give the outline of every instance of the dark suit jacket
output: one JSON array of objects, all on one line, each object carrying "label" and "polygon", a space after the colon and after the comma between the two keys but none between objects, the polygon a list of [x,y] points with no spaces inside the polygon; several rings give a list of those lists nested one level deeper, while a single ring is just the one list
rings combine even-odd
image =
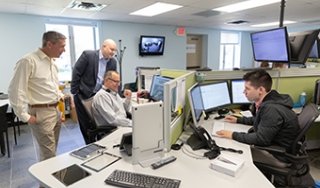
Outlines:
[{"label": "dark suit jacket", "polygon": [[[85,50],[81,55],[77,61],[73,69],[72,75],[71,88],[71,93],[74,94],[80,94],[80,96],[84,99],[85,99],[89,98],[95,94],[94,91],[96,84],[98,72],[99,64],[99,50]],[[112,58],[107,64],[106,70],[117,70],[117,62],[115,58]]]}]

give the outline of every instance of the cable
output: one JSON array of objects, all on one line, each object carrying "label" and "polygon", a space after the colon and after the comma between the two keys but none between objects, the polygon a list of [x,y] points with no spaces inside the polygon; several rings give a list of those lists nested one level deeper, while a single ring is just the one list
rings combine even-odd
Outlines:
[{"label": "cable", "polygon": [[205,159],[207,158],[201,155],[199,155],[192,151],[188,150],[186,146],[184,145],[183,145],[181,150],[182,150],[183,153],[192,158],[197,159]]}]

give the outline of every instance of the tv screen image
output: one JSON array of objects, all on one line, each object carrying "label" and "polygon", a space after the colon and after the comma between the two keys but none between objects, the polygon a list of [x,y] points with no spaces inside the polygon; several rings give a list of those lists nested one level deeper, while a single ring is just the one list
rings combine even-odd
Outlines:
[{"label": "tv screen image", "polygon": [[274,62],[287,63],[290,61],[290,57],[289,53],[290,51],[288,43],[288,36],[286,27],[281,27],[279,28],[272,29],[270,30],[262,31],[251,33],[251,39],[253,51],[254,59],[257,61],[265,61]]},{"label": "tv screen image", "polygon": [[141,37],[140,35],[139,53],[139,55],[143,56],[146,55],[163,55],[165,42],[165,37],[163,36],[148,36],[142,35]]}]

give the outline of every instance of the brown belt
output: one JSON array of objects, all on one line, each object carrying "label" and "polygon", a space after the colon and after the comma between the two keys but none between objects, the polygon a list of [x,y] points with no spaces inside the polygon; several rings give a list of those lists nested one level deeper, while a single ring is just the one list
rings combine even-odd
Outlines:
[{"label": "brown belt", "polygon": [[37,104],[29,105],[29,107],[34,108],[43,108],[56,107],[58,104],[58,102],[50,104]]}]

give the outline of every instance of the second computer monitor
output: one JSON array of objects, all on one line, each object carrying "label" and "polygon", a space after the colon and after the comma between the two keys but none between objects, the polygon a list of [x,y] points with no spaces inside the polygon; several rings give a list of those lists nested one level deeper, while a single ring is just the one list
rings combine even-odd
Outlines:
[{"label": "second computer monitor", "polygon": [[194,84],[188,91],[188,96],[190,107],[193,123],[195,127],[197,127],[201,117],[203,110],[204,110],[203,107],[202,99],[200,90],[200,86],[198,84]]},{"label": "second computer monitor", "polygon": [[163,101],[164,86],[164,82],[165,83],[169,81],[173,79],[171,78],[165,77],[158,75],[154,75],[153,78],[150,90],[150,98],[155,101]]},{"label": "second computer monitor", "polygon": [[230,81],[231,89],[231,95],[232,103],[235,104],[247,104],[251,102],[246,98],[246,97],[244,93],[245,85],[245,81],[241,79],[236,79],[238,80],[232,80]]},{"label": "second computer monitor", "polygon": [[200,86],[201,97],[203,102],[203,107],[206,112],[209,112],[231,104],[231,100],[230,95],[228,83],[227,81],[223,81],[221,82],[216,82],[210,83],[203,85]]}]

